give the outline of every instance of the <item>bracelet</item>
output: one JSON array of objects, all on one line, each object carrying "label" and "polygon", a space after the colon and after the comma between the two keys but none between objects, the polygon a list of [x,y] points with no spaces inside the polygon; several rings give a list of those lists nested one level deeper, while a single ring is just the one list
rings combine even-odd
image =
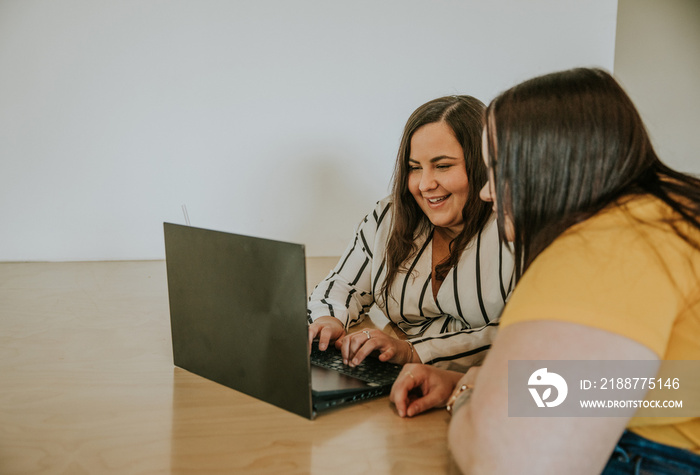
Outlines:
[{"label": "bracelet", "polygon": [[466,397],[465,402],[471,393],[473,386],[471,385],[463,384],[455,391],[448,401],[446,407],[447,412],[451,415],[458,405],[456,403],[462,396]]},{"label": "bracelet", "polygon": [[410,349],[410,355],[408,361],[408,363],[412,363],[414,352],[414,347],[412,343],[410,341],[406,340],[406,341],[409,345]]}]

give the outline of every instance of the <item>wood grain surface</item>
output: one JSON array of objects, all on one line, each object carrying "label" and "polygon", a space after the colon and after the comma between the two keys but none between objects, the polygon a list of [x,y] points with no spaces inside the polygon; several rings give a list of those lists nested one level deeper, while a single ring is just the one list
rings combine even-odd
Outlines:
[{"label": "wood grain surface", "polygon": [[[446,447],[447,413],[439,409],[413,419],[400,419],[386,396],[323,414],[312,422],[173,366],[164,261],[130,262],[40,263],[0,263],[0,474],[291,473],[426,473],[435,474],[455,472]],[[310,258],[307,265],[308,288],[321,279],[337,261],[333,258]],[[391,331],[384,317],[373,316],[364,326],[376,326]]]}]

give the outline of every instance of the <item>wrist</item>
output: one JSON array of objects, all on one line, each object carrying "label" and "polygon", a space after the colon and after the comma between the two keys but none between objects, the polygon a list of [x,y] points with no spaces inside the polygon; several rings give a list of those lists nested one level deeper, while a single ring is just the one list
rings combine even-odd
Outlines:
[{"label": "wrist", "polygon": [[413,344],[409,341],[405,340],[408,345],[408,354],[407,363],[413,363],[413,362],[415,351]]}]

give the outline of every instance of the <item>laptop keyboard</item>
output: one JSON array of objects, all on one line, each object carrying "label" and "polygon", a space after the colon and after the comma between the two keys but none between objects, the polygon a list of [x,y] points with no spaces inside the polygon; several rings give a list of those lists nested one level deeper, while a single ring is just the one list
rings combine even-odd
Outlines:
[{"label": "laptop keyboard", "polygon": [[400,365],[384,362],[370,356],[364,360],[361,364],[355,367],[351,367],[343,364],[341,352],[331,345],[326,351],[319,350],[316,341],[314,341],[311,353],[311,363],[317,366],[327,368],[364,381],[373,386],[381,386],[391,384],[397,377],[402,368]]}]

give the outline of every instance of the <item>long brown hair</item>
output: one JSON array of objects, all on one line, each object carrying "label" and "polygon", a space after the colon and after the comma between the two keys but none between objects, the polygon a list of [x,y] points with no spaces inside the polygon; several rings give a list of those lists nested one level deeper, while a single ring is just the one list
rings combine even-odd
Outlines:
[{"label": "long brown hair", "polygon": [[[565,230],[572,225],[587,219],[609,205],[627,196],[649,194],[657,197],[671,207],[682,219],[700,231],[700,182],[697,178],[671,169],[661,162],[655,152],[640,116],[629,97],[611,75],[600,69],[579,68],[537,77],[507,90],[492,101],[486,112],[486,123],[489,164],[494,173],[499,225],[502,237],[504,212],[508,214],[514,224],[515,275],[518,280],[535,258]],[[695,248],[700,250],[700,245],[680,230],[673,221],[669,221],[675,232]]]},{"label": "long brown hair", "polygon": [[430,230],[432,225],[415,200],[408,188],[410,146],[413,135],[420,127],[430,123],[443,122],[449,125],[462,148],[464,153],[464,163],[469,183],[467,200],[462,211],[464,226],[461,232],[450,244],[450,254],[447,260],[436,267],[437,278],[444,278],[450,268],[456,266],[465,247],[486,223],[491,215],[491,206],[479,200],[479,192],[487,179],[487,170],[482,158],[481,143],[485,105],[474,97],[462,95],[444,97],[433,100],[417,108],[409,118],[403,131],[394,171],[392,192],[393,214],[391,231],[388,240],[386,259],[386,278],[381,289],[384,296],[399,272],[406,271],[404,264],[417,250],[415,238],[422,233]]}]

